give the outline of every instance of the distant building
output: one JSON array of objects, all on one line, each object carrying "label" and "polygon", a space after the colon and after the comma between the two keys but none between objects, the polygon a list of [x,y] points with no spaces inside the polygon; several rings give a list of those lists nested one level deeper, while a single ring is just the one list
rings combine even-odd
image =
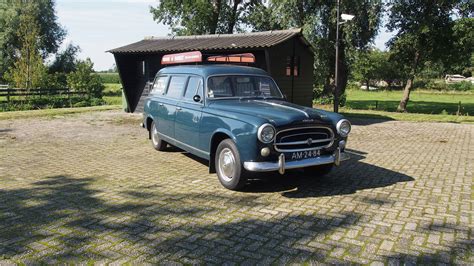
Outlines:
[{"label": "distant building", "polygon": [[224,34],[193,36],[156,37],[146,38],[138,42],[108,51],[114,55],[124,90],[124,95],[127,102],[127,112],[143,112],[143,100],[148,94],[149,85],[153,80],[156,73],[162,68],[161,61],[163,55],[167,54],[191,51],[200,51],[206,56],[242,53],[254,53],[256,60],[255,66],[266,70],[275,80],[289,101],[302,105],[311,106],[312,102],[314,52],[313,48],[303,36],[300,29],[235,34]]}]

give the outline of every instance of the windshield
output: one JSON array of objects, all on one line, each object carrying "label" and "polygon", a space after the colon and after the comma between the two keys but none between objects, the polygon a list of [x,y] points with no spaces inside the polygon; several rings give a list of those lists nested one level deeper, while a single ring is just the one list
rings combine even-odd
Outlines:
[{"label": "windshield", "polygon": [[281,93],[275,83],[271,78],[263,76],[232,75],[227,75],[225,76],[216,76],[208,78],[208,94],[209,98],[247,97],[257,97],[268,98],[270,97],[283,98]]}]

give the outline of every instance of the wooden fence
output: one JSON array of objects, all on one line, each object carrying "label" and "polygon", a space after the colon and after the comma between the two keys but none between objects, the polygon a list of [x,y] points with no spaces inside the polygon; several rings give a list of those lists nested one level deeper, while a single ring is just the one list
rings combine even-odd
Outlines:
[{"label": "wooden fence", "polygon": [[12,101],[12,97],[23,97],[36,96],[40,97],[45,96],[64,96],[69,97],[72,95],[80,95],[84,96],[88,93],[84,92],[71,91],[69,88],[53,89],[32,89],[26,90],[28,89],[14,88],[9,88],[4,85],[0,85],[0,97],[5,97],[7,100],[0,100],[0,102],[8,102]]}]

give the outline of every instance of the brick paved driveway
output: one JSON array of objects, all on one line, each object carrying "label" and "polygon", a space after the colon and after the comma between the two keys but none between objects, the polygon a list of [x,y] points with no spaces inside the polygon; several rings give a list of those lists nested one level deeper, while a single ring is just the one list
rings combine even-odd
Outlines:
[{"label": "brick paved driveway", "polygon": [[272,175],[251,181],[245,192],[233,192],[222,188],[214,174],[209,174],[203,163],[179,151],[155,152],[150,145],[144,130],[138,127],[139,118],[117,112],[98,112],[64,117],[0,121],[0,264],[23,262],[120,262],[142,263],[173,262],[186,264],[195,263],[301,263],[305,262],[344,263],[380,263],[401,262],[430,264],[434,262],[468,264],[474,263],[473,206],[474,125],[367,121],[356,121],[348,146],[355,152],[353,159],[323,179],[304,177],[302,172],[293,172],[283,177]]}]

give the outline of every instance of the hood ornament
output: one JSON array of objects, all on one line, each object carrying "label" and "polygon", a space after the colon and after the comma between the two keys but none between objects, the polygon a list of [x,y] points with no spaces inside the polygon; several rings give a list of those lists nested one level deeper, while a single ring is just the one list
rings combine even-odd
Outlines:
[{"label": "hood ornament", "polygon": [[308,146],[310,146],[311,145],[313,141],[312,138],[308,138],[307,141]]}]

